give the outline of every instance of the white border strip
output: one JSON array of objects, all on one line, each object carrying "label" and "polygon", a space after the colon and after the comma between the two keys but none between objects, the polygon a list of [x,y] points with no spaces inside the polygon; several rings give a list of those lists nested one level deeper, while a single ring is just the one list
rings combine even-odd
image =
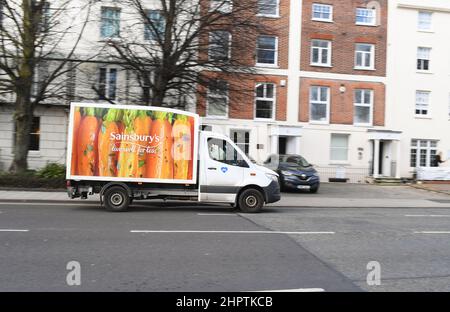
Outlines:
[{"label": "white border strip", "polygon": [[335,234],[335,232],[325,232],[327,231],[319,232],[295,232],[273,231],[240,231],[228,230],[220,231],[211,230],[209,231],[205,230],[131,230],[130,233],[192,233],[205,234],[209,233],[224,234],[277,234],[300,235],[305,235],[328,234]]},{"label": "white border strip", "polygon": [[414,234],[450,234],[450,231],[415,231]]},{"label": "white border strip", "polygon": [[29,232],[29,230],[27,229],[0,229],[0,232]]},{"label": "white border strip", "polygon": [[239,216],[238,214],[226,213],[197,213],[198,216]]},{"label": "white border strip", "polygon": [[405,217],[450,217],[450,215],[405,215]]}]

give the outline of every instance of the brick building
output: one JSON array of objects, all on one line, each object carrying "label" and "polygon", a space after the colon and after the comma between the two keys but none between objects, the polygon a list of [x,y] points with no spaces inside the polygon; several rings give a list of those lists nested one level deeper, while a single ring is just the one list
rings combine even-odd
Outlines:
[{"label": "brick building", "polygon": [[[203,129],[208,129],[230,136],[249,156],[262,163],[272,153],[299,153],[313,163],[325,181],[330,177],[343,177],[352,182],[364,182],[367,176],[410,177],[418,167],[430,167],[437,152],[442,151],[445,157],[449,150],[448,65],[449,46],[445,29],[434,25],[448,25],[450,8],[446,0],[432,0],[428,6],[417,0],[303,0],[299,1],[279,0],[256,0],[258,5],[252,13],[262,26],[259,32],[245,35],[245,48],[236,43],[243,39],[238,32],[214,29],[204,38],[211,47],[223,46],[224,41],[229,46],[222,52],[214,48],[211,53],[226,53],[227,57],[236,58],[253,68],[253,72],[237,75],[222,75],[217,72],[206,73],[215,78],[209,87],[198,87],[198,97],[188,108],[200,114]],[[133,81],[133,73],[117,64],[100,60],[82,65],[76,72],[69,73],[67,101],[40,105],[33,120],[32,141],[33,147],[29,155],[30,168],[38,168],[49,162],[65,162],[67,106],[71,100],[103,102],[105,95],[117,103],[134,105],[141,94],[139,86]],[[92,9],[100,17],[90,22],[80,45],[81,52],[95,52],[101,47],[105,31],[115,33],[127,29],[140,38],[145,37],[145,30],[128,25],[129,20],[122,18],[130,13],[117,0],[96,1]],[[13,135],[12,108],[4,103],[13,101],[2,93],[0,97],[0,170],[7,169],[12,158]],[[154,0],[145,0],[151,11],[157,11]],[[215,0],[204,0],[208,11],[213,7]],[[92,86],[98,86],[102,94],[93,93]]]},{"label": "brick building", "polygon": [[[227,99],[228,113],[221,116],[209,116],[206,109],[209,97],[199,99],[197,107],[204,125],[213,130],[229,135],[240,145],[245,147],[247,153],[261,163],[272,153],[300,153],[316,165],[324,178],[336,175],[337,170],[354,182],[362,181],[374,171],[374,165],[378,165],[378,174],[394,175],[396,168],[383,168],[378,160],[391,156],[392,147],[382,149],[378,148],[378,156],[374,157],[376,146],[371,137],[385,132],[385,93],[388,1],[339,0],[314,1],[260,0],[260,4],[273,4],[272,12],[257,12],[264,23],[276,30],[269,34],[261,33],[259,38],[274,37],[272,47],[269,40],[266,48],[274,50],[273,62],[259,62],[260,46],[256,41],[253,63],[257,72],[240,82],[247,88],[253,86],[254,92],[242,100],[234,101],[231,93]],[[272,107],[273,113],[263,114],[260,107]]]}]

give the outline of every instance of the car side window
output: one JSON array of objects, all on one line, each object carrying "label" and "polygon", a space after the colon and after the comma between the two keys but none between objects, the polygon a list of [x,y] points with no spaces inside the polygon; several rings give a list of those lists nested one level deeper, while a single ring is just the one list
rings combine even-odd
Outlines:
[{"label": "car side window", "polygon": [[214,160],[220,162],[230,165],[234,166],[245,167],[249,167],[246,161],[242,157],[240,153],[226,140],[213,138],[208,138],[208,149],[209,157]]}]

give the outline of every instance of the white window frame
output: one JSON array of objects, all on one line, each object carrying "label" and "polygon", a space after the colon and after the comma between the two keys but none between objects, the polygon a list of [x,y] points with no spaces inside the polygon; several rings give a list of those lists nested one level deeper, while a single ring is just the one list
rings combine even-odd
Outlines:
[{"label": "white window frame", "polygon": [[[250,150],[251,144],[250,145],[251,139],[251,129],[245,128],[230,128],[229,131],[230,135],[230,139],[234,142],[235,145],[239,147],[244,154],[248,156],[250,154]],[[248,142],[237,142],[234,140],[234,136],[232,136],[233,131],[234,132],[241,132],[248,133]],[[246,153],[246,149],[248,149],[248,153]],[[244,138],[245,140],[245,136],[244,134]],[[243,147],[243,148],[241,147],[242,145]]]},{"label": "white window frame", "polygon": [[[209,40],[208,55],[208,59],[212,61],[221,61],[226,62],[230,60],[231,56],[232,38],[232,36],[230,32],[222,30],[215,30],[217,31],[211,31],[209,34]],[[228,54],[226,59],[219,59],[215,60],[212,58],[211,57],[211,49],[213,45],[211,44],[213,35],[214,32],[223,32],[228,34]]]},{"label": "white window frame", "polygon": [[[149,41],[157,41],[157,34],[153,34],[153,33],[149,24],[148,26],[145,19],[144,24],[144,40]],[[146,15],[147,15],[146,18],[150,19],[150,13],[155,13],[159,14],[159,17],[162,21],[163,25],[161,33],[163,39],[164,37],[164,33],[166,25],[166,22],[161,10],[154,9],[150,9],[145,11]],[[152,20],[153,23],[156,24],[157,20]]]},{"label": "white window frame", "polygon": [[257,16],[262,17],[279,18],[280,16],[280,7],[279,9],[280,4],[280,0],[277,0],[276,7],[276,13],[274,14],[269,14],[259,13],[259,3],[265,0],[257,0],[258,7],[258,11]]},{"label": "white window frame", "polygon": [[[375,70],[375,63],[374,65],[375,59],[375,46],[374,44],[364,43],[356,43],[355,46],[355,52],[354,69],[357,70]],[[364,64],[366,54],[370,54],[370,66],[362,66],[357,64],[357,62],[358,54],[362,54],[362,60]],[[370,52],[360,51],[357,50],[358,45],[363,45],[372,47]]]},{"label": "white window frame", "polygon": [[[333,5],[320,3],[313,3],[312,6],[311,11],[312,9],[311,17],[313,21],[328,22],[333,22]],[[322,18],[318,18],[314,17],[314,15],[315,9],[314,11],[315,6],[322,6],[329,7],[330,9],[330,18],[328,19]]]},{"label": "white window frame", "polygon": [[[430,112],[431,92],[426,90],[416,90],[415,101],[415,108],[414,112],[415,116],[421,118],[428,117],[430,116]],[[419,102],[418,99],[418,95],[420,94],[425,95],[426,93],[427,97],[427,102]],[[426,111],[426,113],[417,113],[418,110],[422,111]]]},{"label": "white window frame", "polygon": [[[350,139],[350,135],[345,133],[331,133],[330,138],[330,152],[329,157],[331,165],[332,164],[345,164],[349,162],[349,151]],[[345,148],[341,147],[333,147],[332,144],[333,140],[333,136],[337,136],[346,137],[346,142],[347,144]],[[333,159],[332,154],[333,156],[333,150],[337,150],[335,149],[340,149],[345,150],[346,154],[346,158],[345,160],[341,159],[340,160],[336,159]]]},{"label": "white window frame", "polygon": [[[354,92],[354,115],[353,119],[354,121],[354,125],[359,126],[372,126],[373,124],[373,117],[374,97],[374,91],[371,89],[355,89]],[[369,121],[368,123],[364,123],[356,122],[356,107],[369,107]],[[370,103],[368,103],[368,104],[364,102],[365,95],[366,91],[370,93]],[[360,91],[361,93],[362,91],[361,98],[361,102],[359,103],[356,102],[356,93]]]},{"label": "white window frame", "polygon": [[[425,139],[412,139],[410,145],[410,153],[409,166],[410,168],[431,167],[431,151],[435,151],[434,155],[436,155],[438,150],[438,145],[439,141],[437,140]],[[422,166],[420,162],[421,151],[426,151],[426,162],[425,166]],[[411,167],[412,154],[413,149],[414,150],[416,151],[415,160],[416,165],[415,167]],[[422,146],[421,142],[426,142],[426,146]],[[433,142],[434,144],[435,142],[435,146],[431,146]],[[415,145],[413,145],[414,143],[415,141]]]},{"label": "white window frame", "polygon": [[[209,87],[208,87],[207,91],[206,102],[206,117],[208,118],[221,119],[228,119],[229,113],[229,84],[227,81],[221,80],[225,82],[227,86],[227,90],[225,95],[220,94],[212,92],[211,91]],[[209,99],[212,98],[221,99],[226,98],[225,113],[224,115],[211,115],[207,112],[209,112]]]},{"label": "white window frame", "polygon": [[[277,99],[277,85],[274,83],[269,82],[265,82],[263,83],[257,83],[255,87],[255,91],[254,112],[254,119],[257,120],[268,121],[275,120]],[[263,101],[271,101],[272,103],[272,117],[270,118],[257,117],[257,102],[258,100]],[[267,93],[267,85],[272,85],[273,87],[273,98],[271,98],[265,97]],[[261,86],[262,84],[264,87],[264,97],[258,97],[257,94],[257,88]]]},{"label": "white window frame", "polygon": [[[424,47],[422,46],[417,48],[417,53],[416,70],[420,72],[430,72],[431,70],[431,58],[432,48],[430,47]],[[427,60],[428,62],[428,69],[420,69],[418,68],[418,64],[419,60]],[[421,55],[425,55],[421,53],[420,50],[427,51],[427,55],[424,59],[424,57],[421,57]]]},{"label": "white window frame", "polygon": [[[309,95],[309,121],[310,123],[321,124],[329,124],[330,116],[331,91],[331,88],[328,86],[310,86]],[[319,105],[326,105],[326,120],[313,120],[312,117],[312,107],[314,104]],[[320,100],[321,96],[322,88],[326,88],[327,95],[327,99],[326,101],[322,101]],[[312,93],[313,88],[319,88],[318,95],[318,100],[313,100],[312,97],[313,91]]]},{"label": "white window frame", "polygon": [[[356,25],[367,26],[376,26],[377,15],[377,11],[376,9],[362,8],[356,8],[355,23]],[[364,22],[358,22],[358,17],[361,16],[365,18],[372,18],[372,22],[368,23]],[[358,14],[359,11],[372,12],[373,16],[369,16],[359,15]]]},{"label": "white window frame", "polygon": [[[256,66],[261,67],[278,67],[278,36],[266,35],[261,35],[257,37],[256,57]],[[259,63],[258,60],[258,51],[260,50],[258,47],[258,39],[261,37],[268,37],[275,38],[274,60],[274,62],[273,64],[269,63]]]},{"label": "white window frame", "polygon": [[[117,40],[120,38],[121,32],[121,26],[122,12],[121,8],[108,6],[103,6],[99,9],[101,10],[100,15],[100,39],[103,40],[108,39]],[[109,10],[113,11],[118,12],[118,33],[112,36],[104,36],[102,32],[103,28],[103,21],[106,20],[110,20],[115,21],[115,19],[107,18],[102,17],[103,10]]]},{"label": "white window frame", "polygon": [[[98,80],[99,92],[100,90],[101,81],[100,79],[102,70],[105,70],[104,93],[104,95],[105,99],[101,99],[99,94],[98,93],[99,98],[101,101],[105,101],[109,100],[114,101],[114,102],[118,100],[118,86],[119,74],[119,70],[117,67],[113,67],[103,66],[105,67],[100,67],[98,70]],[[115,73],[114,90],[114,98],[110,98],[111,86],[112,86],[111,81],[111,71],[115,69]]]},{"label": "white window frame", "polygon": [[[428,32],[432,32],[433,31],[432,28],[433,24],[432,21],[433,17],[433,13],[428,11],[418,11],[417,20],[417,27],[418,31]],[[423,14],[427,14],[429,17],[429,21],[426,21],[427,23],[429,22],[429,27],[427,28],[422,28],[421,25],[423,25],[423,20],[421,20],[422,13]]]},{"label": "white window frame", "polygon": [[228,14],[226,13],[231,13],[233,9],[233,0],[210,0],[210,5],[208,10],[209,12],[213,12],[217,11],[218,12]]},{"label": "white window frame", "polygon": [[[311,42],[310,64],[312,66],[314,66],[331,67],[332,53],[332,41],[328,40],[316,39],[312,39]],[[319,50],[318,55],[319,53],[319,61],[322,60],[323,49],[328,51],[327,62],[325,63],[319,63],[321,62],[315,63],[313,60],[313,53],[314,49],[318,49]],[[327,48],[318,47],[314,47],[313,44],[315,41],[318,42],[325,42],[329,45],[328,46]]]}]

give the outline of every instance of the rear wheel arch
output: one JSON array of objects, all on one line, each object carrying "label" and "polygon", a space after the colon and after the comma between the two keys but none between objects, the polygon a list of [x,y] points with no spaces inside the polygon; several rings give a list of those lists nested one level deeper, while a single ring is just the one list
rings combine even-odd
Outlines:
[{"label": "rear wheel arch", "polygon": [[121,187],[126,190],[129,196],[132,197],[133,193],[131,189],[126,183],[120,182],[110,182],[103,186],[99,194],[101,197],[106,191],[106,190],[112,187],[117,186]]}]

